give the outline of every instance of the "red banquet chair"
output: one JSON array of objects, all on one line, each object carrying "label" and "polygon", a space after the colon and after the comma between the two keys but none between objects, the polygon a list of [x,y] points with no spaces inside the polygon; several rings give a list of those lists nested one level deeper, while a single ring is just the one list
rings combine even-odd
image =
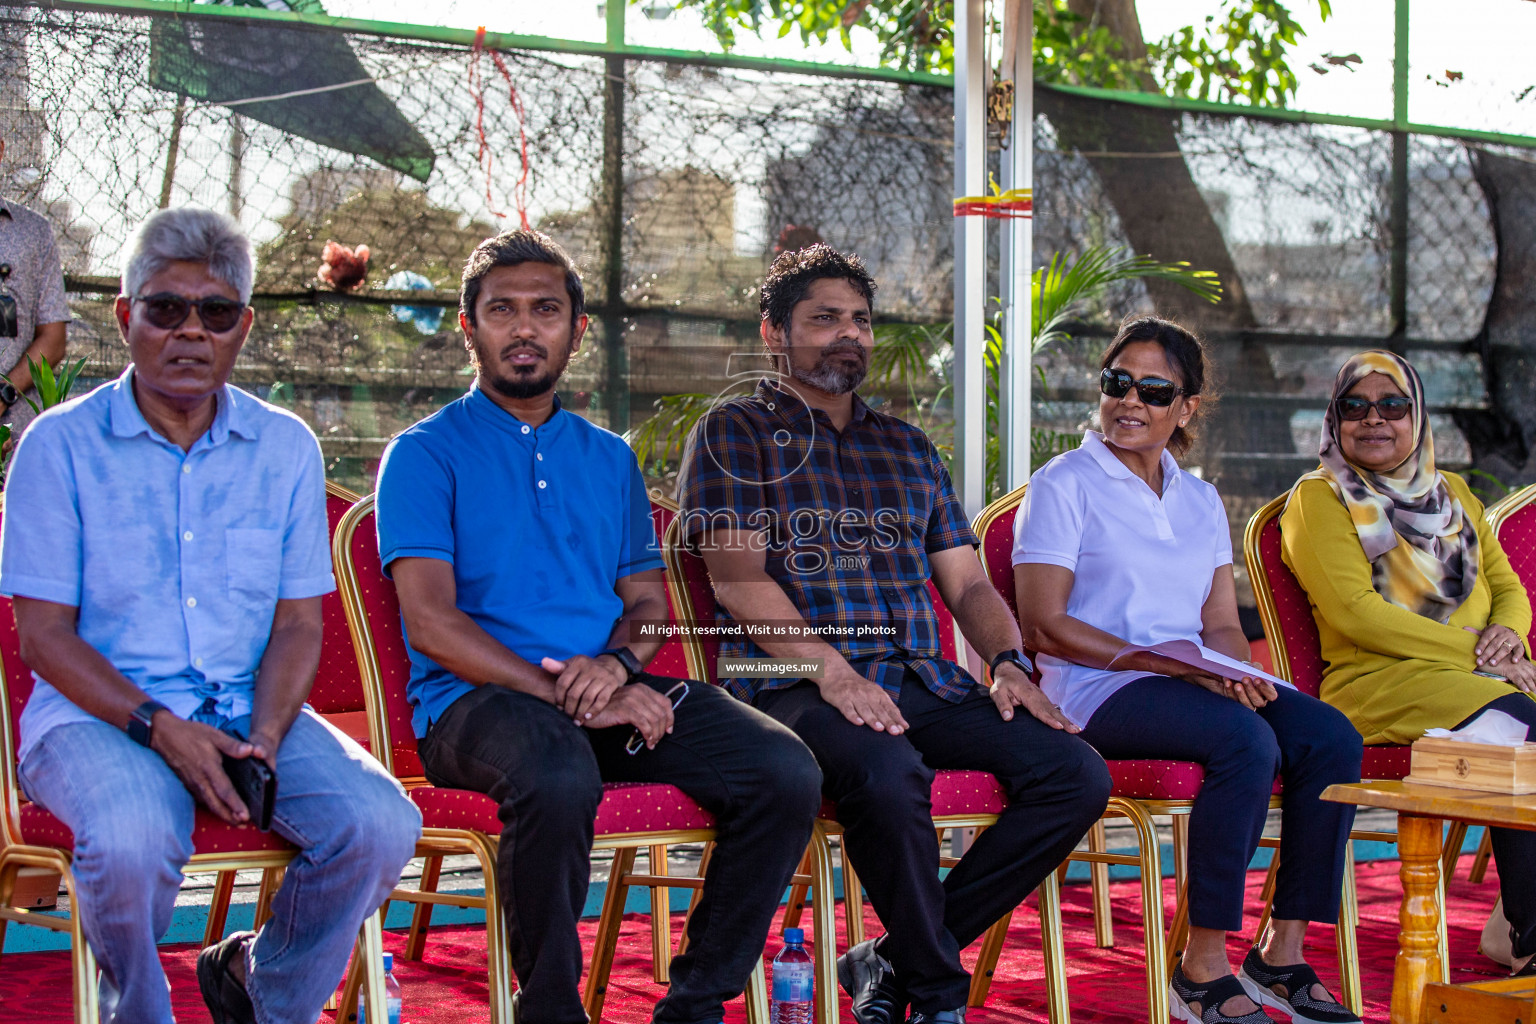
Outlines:
[{"label": "red banquet chair", "polygon": [[[405,786],[424,816],[424,829],[417,855],[431,857],[469,853],[479,858],[485,881],[484,897],[431,891],[437,880],[423,875],[422,890],[396,889],[390,898],[416,903],[422,929],[427,919],[422,905],[446,904],[477,907],[485,910],[491,1015],[495,1024],[512,1024],[513,975],[506,945],[495,867],[500,824],[495,801],[479,792],[435,787],[426,781],[416,745],[406,691],[410,668],[395,589],[383,574],[378,557],[373,494],[358,501],[342,519],[332,543],[341,594],[367,696],[369,727],[375,753]],[[628,889],[632,885],[698,887],[702,879],[632,873],[636,850],[676,843],[707,842],[713,838],[713,821],[705,811],[673,786],[608,782],[596,819],[594,849],[613,849],[614,858],[583,999],[590,1019],[599,1021]],[[747,1013],[750,1024],[767,1024],[767,991],[760,961],[747,989]]]},{"label": "red banquet chair", "polygon": [[[1075,853],[1072,858],[1096,864],[1119,863],[1137,865],[1141,876],[1149,1019],[1162,1020],[1167,1018],[1167,981],[1188,934],[1186,866],[1188,816],[1203,780],[1204,768],[1194,762],[1148,759],[1106,761],[1114,783],[1107,815],[1124,816],[1136,827],[1139,854],[1134,857],[1096,849]],[[1027,483],[988,505],[972,528],[982,543],[980,555],[992,583],[1017,614],[1012,561],[1014,514],[1027,490]],[[1343,1001],[1358,1013],[1362,1004],[1354,930],[1355,897],[1351,859],[1346,873],[1340,927],[1336,929]],[[1177,901],[1174,920],[1165,938],[1161,884],[1161,861],[1152,815],[1169,815],[1173,821]],[[1095,923],[1107,916],[1107,905],[1095,895]],[[1261,931],[1268,919],[1268,892]],[[1263,844],[1276,847],[1278,841],[1266,838]]]},{"label": "red banquet chair", "polygon": [[[1536,485],[1529,485],[1507,495],[1485,509],[1485,516],[1528,593],[1536,594]],[[1476,883],[1482,882],[1491,856],[1491,834],[1485,829],[1470,871],[1469,879]],[[1453,873],[1455,862],[1453,858],[1447,868],[1447,878]],[[1536,642],[1536,628],[1533,628],[1529,641]],[[1455,852],[1459,853],[1459,842]]]},{"label": "red banquet chair", "polygon": [[[7,924],[12,921],[69,933],[71,946],[74,1013],[77,1024],[96,1024],[100,1015],[94,955],[86,942],[78,913],[60,917],[13,907],[12,896],[18,871],[26,866],[59,872],[73,905],[74,885],[70,867],[73,836],[69,829],[43,807],[28,802],[20,790],[16,770],[20,718],[33,687],[32,673],[21,658],[11,601],[0,597],[0,798],[3,802],[0,829],[0,950]],[[218,872],[232,881],[237,870],[281,871],[297,851],[274,832],[261,832],[249,826],[229,826],[200,806],[196,810],[193,838],[194,853],[185,870],[189,872]],[[367,918],[360,932],[358,956],[363,963],[366,1007],[374,1019],[385,1020],[381,911]]]},{"label": "red banquet chair", "polygon": [[[817,953],[815,991],[817,1024],[836,1024],[838,1017],[834,883],[830,837],[841,833],[832,804],[825,802],[816,823],[810,849],[813,934]],[[936,773],[931,795],[934,825],[938,828],[984,828],[994,823],[1006,805],[1003,791],[992,774],[976,771],[941,770]],[[672,607],[680,622],[687,626],[714,623],[716,612],[714,592],[704,560],[684,547],[679,523],[673,522],[663,541]],[[1048,1012],[1052,1024],[1069,1020],[1058,881],[1054,872],[1038,888]],[[1011,919],[1010,911],[984,935],[967,1004],[975,1008],[984,1002]],[[718,639],[689,628],[685,640],[690,676],[717,684]],[[843,857],[843,876],[849,945],[862,941],[862,896],[850,861]],[[930,582],[930,593],[938,616],[943,656],[956,659],[956,632],[953,618]],[[796,919],[805,893],[801,882],[792,892],[785,921]],[[952,865],[954,860],[944,859],[941,864]]]}]

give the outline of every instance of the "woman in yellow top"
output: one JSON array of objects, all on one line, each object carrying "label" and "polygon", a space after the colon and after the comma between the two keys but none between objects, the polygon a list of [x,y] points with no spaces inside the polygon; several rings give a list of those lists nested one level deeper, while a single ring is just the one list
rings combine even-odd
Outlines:
[{"label": "woman in yellow top", "polygon": [[[1494,708],[1536,727],[1536,669],[1524,639],[1532,627],[1531,602],[1483,515],[1483,507],[1458,475],[1436,471],[1432,436],[1420,376],[1408,362],[1391,352],[1371,351],[1354,356],[1338,371],[1320,445],[1321,468],[1298,480],[1280,520],[1283,557],[1309,595],[1327,665],[1320,696],[1346,714],[1368,743],[1410,743],[1432,727],[1455,728]],[[1492,843],[1500,874],[1503,910],[1511,925],[1506,941],[1497,908],[1484,938],[1483,951],[1502,961],[1507,947],[1512,973],[1536,975],[1536,833],[1495,828]]]}]

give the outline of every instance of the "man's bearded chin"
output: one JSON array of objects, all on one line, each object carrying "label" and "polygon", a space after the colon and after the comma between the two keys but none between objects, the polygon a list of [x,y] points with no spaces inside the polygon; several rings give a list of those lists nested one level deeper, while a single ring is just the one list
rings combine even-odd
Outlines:
[{"label": "man's bearded chin", "polygon": [[[823,349],[816,365],[810,369],[796,368],[786,352],[786,360],[790,365],[791,376],[798,381],[828,394],[839,395],[851,392],[857,388],[867,376],[867,356],[862,347],[855,343],[850,344],[836,343]],[[833,364],[832,357],[845,352],[856,352],[860,358],[860,364],[853,368],[844,368]]]},{"label": "man's bearded chin", "polygon": [[526,373],[515,369],[512,377],[502,376],[498,373],[488,372],[487,367],[496,365],[482,349],[478,341],[473,345],[474,367],[480,380],[503,396],[517,400],[525,400],[538,397],[552,390],[568,366],[570,355],[569,349],[560,363],[541,374],[535,375],[530,367]]}]

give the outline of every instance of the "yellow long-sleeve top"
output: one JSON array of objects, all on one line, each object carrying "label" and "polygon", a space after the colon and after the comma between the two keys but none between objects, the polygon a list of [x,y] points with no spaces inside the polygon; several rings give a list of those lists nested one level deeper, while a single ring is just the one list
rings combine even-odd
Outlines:
[{"label": "yellow long-sleeve top", "polygon": [[1477,526],[1481,562],[1473,591],[1445,624],[1387,602],[1372,586],[1371,571],[1349,513],[1325,480],[1303,481],[1280,520],[1283,558],[1309,595],[1326,665],[1320,697],[1344,712],[1369,744],[1410,743],[1432,727],[1452,728],[1494,699],[1519,691],[1506,681],[1474,674],[1477,633],[1491,623],[1503,624],[1525,639],[1533,623],[1529,597],[1483,514],[1483,506],[1458,475],[1443,473],[1448,487]]}]

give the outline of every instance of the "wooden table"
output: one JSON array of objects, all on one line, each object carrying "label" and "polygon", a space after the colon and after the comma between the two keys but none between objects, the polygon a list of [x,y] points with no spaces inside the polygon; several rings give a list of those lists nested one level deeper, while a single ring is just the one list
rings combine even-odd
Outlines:
[{"label": "wooden table", "polygon": [[1368,782],[1329,786],[1322,799],[1398,811],[1400,872],[1403,891],[1400,913],[1399,951],[1395,961],[1390,1019],[1395,1024],[1516,1024],[1536,1024],[1536,983],[1531,979],[1504,979],[1472,985],[1446,985],[1437,981],[1443,975],[1438,946],[1439,910],[1437,902],[1443,821],[1451,819],[1468,823],[1536,830],[1536,795],[1512,796],[1404,782]]}]

